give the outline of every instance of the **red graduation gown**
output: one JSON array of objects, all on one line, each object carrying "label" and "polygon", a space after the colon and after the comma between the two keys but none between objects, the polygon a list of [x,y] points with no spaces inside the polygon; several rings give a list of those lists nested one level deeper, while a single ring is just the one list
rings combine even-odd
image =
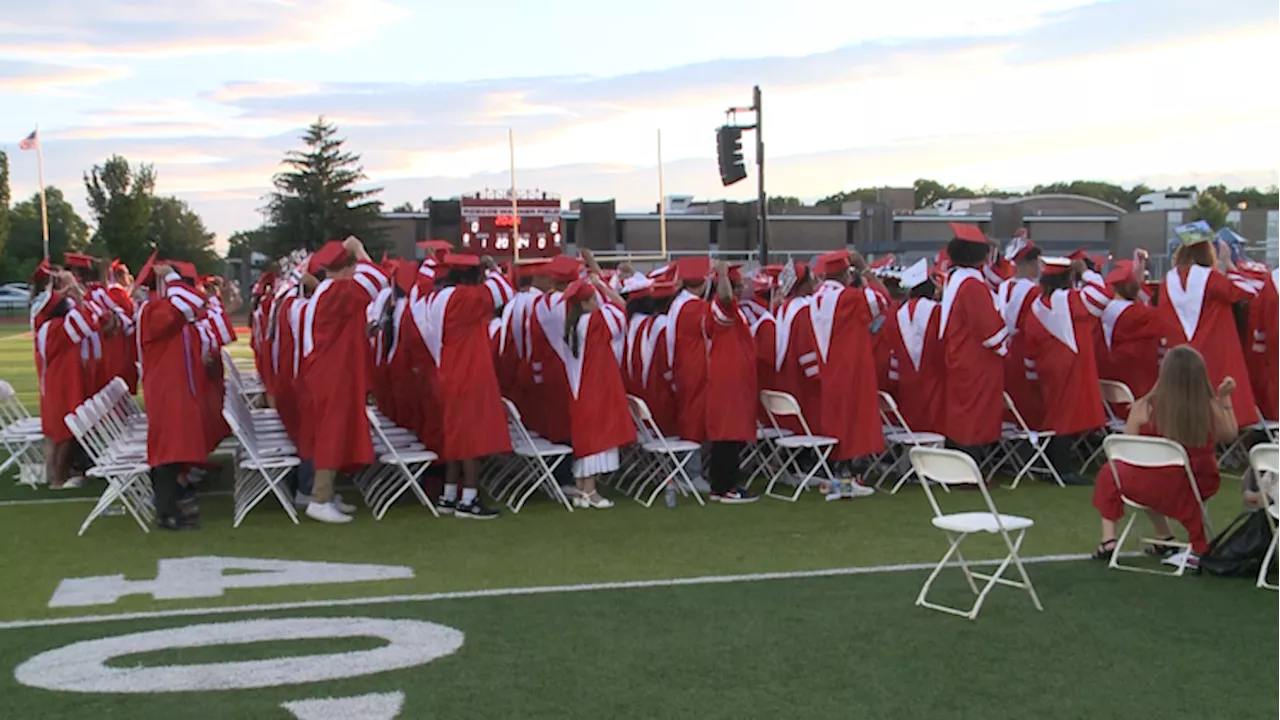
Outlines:
[{"label": "red graduation gown", "polygon": [[200,360],[200,338],[192,323],[196,320],[191,304],[175,297],[153,297],[141,309],[136,331],[139,335],[143,368],[142,387],[148,416],[147,463],[153,467],[171,464],[200,464],[207,459],[209,446],[206,436],[207,425],[198,390],[198,378],[203,372]]},{"label": "red graduation gown", "polygon": [[619,362],[625,339],[625,319],[624,310],[602,301],[600,308],[579,318],[577,329],[579,346],[578,356],[567,352],[564,362],[572,394],[571,409],[572,444],[575,458],[584,458],[632,443],[636,439],[635,427],[629,412]]},{"label": "red graduation gown", "polygon": [[1093,326],[1096,319],[1078,291],[1057,290],[1050,296],[1042,295],[1033,301],[1026,331],[1028,348],[1036,364],[1045,412],[1043,428],[1064,435],[1073,435],[1101,427],[1105,422],[1093,344]]},{"label": "red graduation gown", "polygon": [[[1029,352],[1026,334],[1031,304],[1041,293],[1038,284],[1028,278],[1015,278],[1002,283],[998,296],[1002,317],[1009,333],[1008,352],[1003,362],[1005,391],[1008,392],[1019,412],[1031,428],[1040,429],[1043,425],[1044,410],[1034,361]],[[1013,421],[1012,412],[1008,420]]]},{"label": "red graduation gown", "polygon": [[1246,355],[1249,361],[1251,379],[1255,398],[1264,418],[1268,420],[1276,420],[1280,415],[1280,346],[1280,302],[1278,298],[1277,271],[1273,272],[1256,297],[1250,304],[1250,338],[1249,351]]},{"label": "red graduation gown", "polygon": [[913,298],[898,309],[892,342],[892,350],[899,375],[895,398],[903,418],[912,430],[918,432],[940,432],[943,427],[942,405],[938,399],[944,397],[946,366],[943,344],[938,335],[940,315],[938,302],[928,298]]},{"label": "red graduation gown", "polygon": [[1001,435],[1004,409],[1003,392],[1003,358],[1007,352],[1005,344],[1009,332],[981,273],[973,268],[958,267],[952,269],[944,290],[939,331],[946,358],[947,372],[943,422],[946,436],[960,446],[979,446],[997,442]]},{"label": "red graduation gown", "polygon": [[815,294],[811,312],[814,334],[824,364],[820,375],[823,399],[819,433],[838,439],[839,444],[832,454],[832,459],[842,461],[878,453],[884,450],[883,428],[878,408],[878,389],[870,325],[882,312],[884,298],[870,288],[852,288],[827,280]]},{"label": "red graduation gown", "polygon": [[1240,428],[1255,424],[1259,418],[1232,310],[1232,303],[1251,300],[1257,292],[1241,276],[1230,277],[1204,266],[1171,269],[1166,277],[1158,310],[1164,319],[1167,333],[1166,346],[1171,347],[1188,343],[1201,353],[1204,358],[1211,383],[1215,388],[1227,375],[1235,378],[1236,386],[1232,399],[1235,415]]},{"label": "red graduation gown", "polygon": [[366,309],[370,302],[369,292],[354,279],[327,279],[320,284],[304,310],[302,321],[302,354],[300,366],[302,427],[303,441],[300,451],[308,452],[317,470],[338,470],[370,464],[375,459],[365,409],[369,386],[369,346],[365,331]]},{"label": "red graduation gown", "polygon": [[[822,415],[822,390],[821,379],[822,365],[811,319],[811,297],[797,297],[784,302],[776,316],[776,339],[775,382],[779,390],[790,394],[797,400],[810,430],[817,434]],[[780,427],[795,432],[804,432],[799,421],[793,417],[779,418]]]},{"label": "red graduation gown", "polygon": [[[777,373],[776,322],[772,314],[765,312],[757,317],[751,327],[755,347],[757,390],[780,390]],[[769,422],[767,414],[757,391],[755,401],[757,423],[768,428]]]},{"label": "red graduation gown", "polygon": [[427,320],[427,301],[434,291],[430,286],[422,286],[421,301],[410,301],[410,308],[417,330],[413,340],[407,347],[411,355],[411,363],[416,371],[416,386],[419,424],[416,429],[418,437],[425,447],[443,457],[444,439],[441,402],[439,394],[437,365],[435,359],[427,347],[427,338],[437,336],[439,331],[432,331]]},{"label": "red graduation gown", "polygon": [[[73,412],[88,396],[84,385],[81,361],[81,343],[89,332],[89,325],[78,309],[72,308],[65,316],[46,321],[36,330],[35,341],[40,394],[40,417],[42,431],[46,438],[56,443],[69,441],[73,436],[64,419],[66,415]],[[48,302],[60,302],[57,295]]]},{"label": "red graduation gown", "polygon": [[443,419],[443,457],[449,461],[473,459],[511,451],[511,442],[492,359],[488,325],[497,307],[503,304],[511,296],[510,286],[495,273],[491,273],[488,281],[482,286],[455,286],[442,289],[433,294],[427,303],[426,316],[429,335],[424,339],[438,366],[438,387]]},{"label": "red graduation gown", "polygon": [[1162,351],[1161,341],[1168,333],[1163,324],[1163,316],[1154,308],[1143,303],[1117,298],[1112,300],[1104,311],[1100,322],[1103,332],[1103,354],[1107,361],[1099,366],[1099,378],[1125,383],[1137,399],[1143,397],[1151,391],[1157,379]]},{"label": "red graduation gown", "polygon": [[564,342],[565,307],[561,291],[537,297],[530,321],[530,335],[532,339],[531,370],[534,383],[533,394],[536,398],[536,413],[525,422],[548,440],[559,443],[569,442],[571,435],[570,410],[571,394],[561,354]]},{"label": "red graduation gown", "polygon": [[295,445],[300,447],[302,427],[298,381],[296,375],[297,366],[298,340],[302,310],[306,303],[305,299],[290,294],[279,301],[275,319],[276,327],[271,343],[271,348],[263,364],[264,368],[269,368],[273,378],[272,394],[276,410],[288,436]]},{"label": "red graduation gown", "polygon": [[694,442],[704,442],[707,438],[706,415],[707,349],[703,326],[707,303],[686,290],[682,290],[673,302],[668,313],[669,322],[666,333],[668,358],[673,371],[676,407],[676,430],[680,438]]},{"label": "red graduation gown", "polygon": [[746,318],[732,299],[726,306],[718,297],[707,304],[709,313],[705,323],[709,337],[708,372],[706,383],[706,439],[713,441],[740,442],[747,443],[755,441],[757,435],[756,410],[759,405],[756,370],[757,362],[756,345]]},{"label": "red graduation gown", "polygon": [[674,385],[674,372],[670,364],[670,356],[668,349],[669,338],[666,329],[671,319],[665,315],[654,316],[645,329],[643,338],[641,374],[645,392],[644,397],[659,429],[668,435],[678,435],[676,395]]}]

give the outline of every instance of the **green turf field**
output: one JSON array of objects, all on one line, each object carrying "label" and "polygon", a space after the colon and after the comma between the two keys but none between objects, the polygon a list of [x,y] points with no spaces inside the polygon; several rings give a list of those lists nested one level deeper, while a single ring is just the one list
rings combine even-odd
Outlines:
[{"label": "green turf field", "polygon": [[[544,501],[490,524],[432,518],[421,508],[402,503],[378,523],[364,513],[348,526],[292,525],[281,510],[264,504],[234,531],[225,482],[202,499],[203,529],[188,534],[143,534],[127,517],[102,517],[84,537],[75,537],[93,491],[70,497],[0,482],[0,713],[0,718],[706,718],[1276,718],[1277,596],[1246,581],[1205,577],[1165,578],[1109,570],[1080,556],[1096,546],[1098,529],[1088,490],[1031,483],[994,493],[1001,510],[1035,518],[1022,553],[1045,608],[1040,614],[1020,590],[997,587],[975,622],[913,607],[926,570],[946,549],[920,489],[828,504],[811,495],[794,505],[765,499],[751,506],[643,508],[624,498],[614,510],[567,512]],[[35,409],[29,339],[0,339],[0,371]],[[1215,523],[1222,527],[1240,507],[1231,478],[1210,505]],[[948,571],[937,586],[938,599],[963,605],[971,598],[958,571]],[[997,543],[974,541],[965,557],[994,557]],[[951,510],[978,506],[979,494],[953,493]],[[329,565],[265,565],[266,560]]]}]

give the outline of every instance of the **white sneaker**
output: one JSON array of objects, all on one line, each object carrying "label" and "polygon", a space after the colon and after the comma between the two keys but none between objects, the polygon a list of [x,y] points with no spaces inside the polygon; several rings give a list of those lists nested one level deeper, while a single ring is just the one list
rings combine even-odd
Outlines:
[{"label": "white sneaker", "polygon": [[296,508],[304,509],[314,501],[311,495],[300,493],[295,493],[294,502]]},{"label": "white sneaker", "polygon": [[864,497],[876,494],[875,488],[870,486],[865,485],[859,480],[855,479],[849,486],[852,497]]},{"label": "white sneaker", "polygon": [[305,513],[308,518],[322,522],[333,524],[349,523],[354,519],[351,516],[343,514],[338,507],[331,503],[320,503],[312,502],[307,507]]},{"label": "white sneaker", "polygon": [[[342,512],[348,514],[356,512],[358,508],[345,502],[340,494],[335,494],[333,504]],[[314,502],[313,497],[307,494],[297,493],[293,501],[296,507],[300,509],[304,509]]]},{"label": "white sneaker", "polygon": [[357,511],[357,507],[345,502],[340,494],[335,494],[334,498],[332,502],[343,514],[351,514]]},{"label": "white sneaker", "polygon": [[52,490],[66,490],[79,489],[84,486],[85,478],[82,476],[74,476],[68,478],[63,485],[56,487],[51,487]]}]

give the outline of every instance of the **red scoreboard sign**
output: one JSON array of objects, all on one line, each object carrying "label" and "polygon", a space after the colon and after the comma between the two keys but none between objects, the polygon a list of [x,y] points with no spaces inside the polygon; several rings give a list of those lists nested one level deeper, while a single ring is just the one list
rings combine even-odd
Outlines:
[{"label": "red scoreboard sign", "polygon": [[520,257],[548,257],[560,254],[562,246],[562,224],[560,199],[543,193],[534,193],[517,199],[518,223],[509,194],[477,195],[462,197],[461,202],[462,234],[462,249],[476,254],[492,256],[496,258],[514,256],[513,243],[518,241]]}]

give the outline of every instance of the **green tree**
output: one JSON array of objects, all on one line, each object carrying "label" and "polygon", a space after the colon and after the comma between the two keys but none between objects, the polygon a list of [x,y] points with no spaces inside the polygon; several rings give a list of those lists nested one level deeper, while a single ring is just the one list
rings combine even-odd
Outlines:
[{"label": "green tree", "polygon": [[804,203],[799,198],[791,196],[774,196],[768,198],[767,202],[768,212],[773,213],[778,213],[782,212],[788,208],[796,208],[803,207]]},{"label": "green tree", "polygon": [[194,263],[202,274],[221,273],[223,262],[214,249],[214,234],[207,229],[202,220],[185,202],[175,197],[153,197],[147,236],[148,245],[156,250],[161,258],[189,261]]},{"label": "green tree", "polygon": [[854,190],[838,192],[818,200],[815,205],[827,208],[834,213],[840,213],[845,202],[858,201],[865,203],[875,202],[877,197],[877,188],[859,188]]},{"label": "green tree", "polygon": [[401,203],[393,208],[391,212],[402,213],[411,213],[416,211],[415,206],[410,202],[406,201]]},{"label": "green tree", "polygon": [[950,199],[965,199],[979,197],[974,191],[966,187],[951,184],[945,186],[936,181],[927,179],[918,179],[912,184],[915,190],[916,208],[930,208],[937,200]]},{"label": "green tree", "polygon": [[93,241],[94,251],[109,257],[118,258],[135,269],[142,265],[151,251],[150,240],[150,216],[153,209],[153,196],[156,177],[152,165],[140,164],[134,169],[124,157],[114,155],[101,166],[94,166],[84,177],[89,203],[97,228]]},{"label": "green tree", "polygon": [[[4,274],[6,281],[25,281],[43,257],[43,236],[39,193],[14,205],[10,213],[10,229],[4,255]],[[64,252],[85,250],[90,233],[87,225],[57,187],[47,187],[46,192],[48,215],[51,260],[60,262]]]},{"label": "green tree", "polygon": [[0,256],[3,258],[10,227],[10,203],[11,199],[9,183],[9,172],[8,157],[5,152],[0,151]]},{"label": "green tree", "polygon": [[382,188],[358,189],[357,184],[366,179],[358,154],[345,151],[343,139],[337,137],[337,128],[320,117],[302,137],[306,149],[287,152],[283,162],[287,169],[274,177],[275,190],[267,207],[274,238],[269,256],[277,257],[297,248],[313,250],[330,240],[340,240],[350,235],[359,236],[370,250],[382,248],[380,225],[381,202],[375,198]]},{"label": "green tree", "polygon": [[1226,225],[1230,208],[1221,199],[1209,192],[1199,193],[1196,203],[1192,207],[1192,221],[1199,220],[1204,220],[1215,230],[1220,229]]}]

